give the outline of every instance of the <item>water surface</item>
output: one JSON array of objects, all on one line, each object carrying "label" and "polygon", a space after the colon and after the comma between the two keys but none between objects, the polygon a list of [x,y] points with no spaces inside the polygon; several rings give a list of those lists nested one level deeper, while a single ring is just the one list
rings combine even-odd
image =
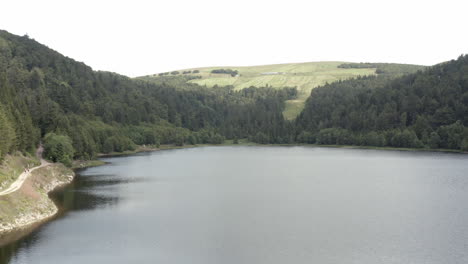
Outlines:
[{"label": "water surface", "polygon": [[81,171],[73,184],[54,195],[57,202],[63,209],[62,215],[25,238],[0,248],[0,259],[5,263],[126,263],[205,264],[229,264],[250,263],[254,264],[315,263],[327,264],[344,263],[368,264],[383,263],[468,263],[468,156],[456,154],[296,147],[206,147],[145,153],[126,157],[105,158],[111,164]]}]

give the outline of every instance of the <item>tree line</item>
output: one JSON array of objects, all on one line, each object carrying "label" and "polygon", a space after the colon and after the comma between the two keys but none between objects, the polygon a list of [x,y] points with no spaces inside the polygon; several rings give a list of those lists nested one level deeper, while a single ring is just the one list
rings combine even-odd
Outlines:
[{"label": "tree line", "polygon": [[358,68],[356,69],[369,68],[376,68],[375,73],[381,75],[387,75],[391,76],[407,74],[412,73],[418,70],[422,70],[426,67],[424,66],[406,64],[386,63],[376,63],[363,62],[359,63],[345,63],[338,65],[338,68],[349,69]]},{"label": "tree line", "polygon": [[0,160],[4,155],[17,151],[32,152],[41,140],[45,145],[49,159],[69,164],[71,159],[92,159],[99,153],[117,152],[134,149],[138,145],[221,143],[226,139],[237,140],[243,138],[263,144],[307,143],[425,148],[468,150],[468,57],[464,56],[452,61],[410,74],[415,68],[384,65],[390,74],[381,74],[331,83],[314,89],[306,103],[305,108],[296,121],[288,121],[282,118],[286,100],[297,98],[297,88],[251,87],[236,91],[232,86],[207,88],[186,81],[200,77],[181,74],[150,79],[144,78],[132,79],[115,73],[96,71],[82,63],[66,57],[27,37],[19,37],[0,30]]},{"label": "tree line", "polygon": [[[208,88],[188,83],[188,79],[197,77],[185,75],[163,77],[151,82],[140,79],[133,79],[110,72],[94,71],[83,63],[75,61],[52,50],[27,37],[19,37],[0,30],[0,87],[2,95],[0,99],[0,156],[17,151],[33,152],[39,141],[43,140],[49,153],[55,153],[51,160],[59,160],[66,163],[70,159],[92,159],[99,153],[130,150],[141,144],[192,144],[205,143],[220,144],[227,138],[244,138],[252,136],[258,131],[264,131],[276,139],[284,136],[272,127],[285,125],[281,115],[284,108],[284,101],[295,97],[297,93],[295,88],[276,89],[270,88],[249,88],[238,92],[231,87],[220,87]],[[70,142],[72,149],[68,147]]]},{"label": "tree line", "polygon": [[238,71],[237,70],[227,69],[215,69],[210,72],[213,74],[228,74],[232,76],[232,77],[236,77],[234,76],[238,75]]},{"label": "tree line", "polygon": [[399,147],[468,150],[468,56],[461,56],[456,60],[434,66],[428,69],[394,79],[390,79],[384,76],[371,76],[333,83],[314,89],[306,103],[306,107],[297,120],[297,125],[299,132],[297,139],[300,142],[326,144],[382,146]]}]

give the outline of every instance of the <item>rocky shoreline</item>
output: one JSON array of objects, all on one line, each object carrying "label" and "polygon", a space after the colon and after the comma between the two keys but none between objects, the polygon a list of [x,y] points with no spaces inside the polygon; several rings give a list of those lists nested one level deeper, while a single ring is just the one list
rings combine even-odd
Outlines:
[{"label": "rocky shoreline", "polygon": [[75,175],[71,169],[67,168],[61,164],[53,164],[39,169],[33,172],[31,176],[26,180],[20,189],[13,193],[0,197],[0,241],[10,233],[21,230],[48,219],[53,216],[58,212],[58,208],[48,195],[52,191],[67,184],[71,183]]}]

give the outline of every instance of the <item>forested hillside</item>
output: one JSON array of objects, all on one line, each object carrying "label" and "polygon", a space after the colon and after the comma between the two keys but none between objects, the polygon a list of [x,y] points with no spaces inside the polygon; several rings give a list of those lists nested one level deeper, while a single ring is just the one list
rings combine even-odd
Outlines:
[{"label": "forested hillside", "polygon": [[468,56],[464,55],[455,60],[434,66],[426,70],[404,76],[390,81],[384,76],[371,76],[333,83],[314,89],[303,111],[297,121],[298,129],[300,133],[297,140],[301,142],[325,144],[386,146],[396,147],[461,149],[468,150],[468,84]]},{"label": "forested hillside", "polygon": [[198,76],[181,73],[163,75],[150,81],[143,79],[132,79],[115,73],[95,71],[82,63],[66,57],[26,36],[16,36],[0,30],[0,160],[8,153],[19,151],[32,153],[40,141],[44,142],[47,158],[69,164],[72,159],[91,159],[98,153],[131,150],[137,145],[221,143],[226,139],[246,138],[258,143],[307,143],[403,147],[422,148],[468,149],[468,74],[468,56],[462,56],[458,60],[445,63],[411,74],[395,77],[415,70],[416,66],[389,64],[336,64],[342,68],[363,68],[381,72],[380,74],[331,83],[314,89],[307,100],[305,108],[296,120],[286,120],[283,114],[287,102],[298,98],[297,88],[248,87],[240,90],[232,86],[203,87],[190,81]]},{"label": "forested hillside", "polygon": [[259,130],[272,135],[275,140],[282,141],[286,124],[281,115],[284,108],[284,101],[296,97],[296,89],[251,88],[241,91],[234,91],[232,87],[205,89],[176,79],[153,83],[131,79],[114,73],[93,71],[89,66],[66,57],[42,45],[26,36],[16,36],[5,31],[0,31],[0,142],[0,157],[17,150],[30,152],[36,147],[40,140],[44,139],[48,153],[58,153],[49,158],[67,163],[74,158],[88,159],[100,152],[122,151],[134,148],[136,144],[149,144],[222,143],[225,136],[230,138],[254,136]]}]

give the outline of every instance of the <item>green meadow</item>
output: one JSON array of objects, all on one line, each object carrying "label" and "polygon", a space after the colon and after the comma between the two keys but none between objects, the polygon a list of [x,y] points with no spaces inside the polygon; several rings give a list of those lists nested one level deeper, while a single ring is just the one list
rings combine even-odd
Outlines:
[{"label": "green meadow", "polygon": [[[186,75],[201,76],[201,79],[190,80],[189,82],[209,87],[233,85],[236,89],[241,89],[252,86],[259,87],[263,87],[268,86],[276,88],[291,87],[297,87],[298,91],[298,98],[294,100],[290,100],[286,102],[286,108],[283,113],[286,119],[293,119],[300,113],[304,106],[305,101],[308,97],[312,89],[321,85],[332,82],[359,76],[375,74],[376,68],[354,68],[344,69],[337,66],[346,62],[309,62],[305,63],[295,63],[240,67],[230,66],[196,68],[181,70],[179,72],[199,70],[199,73]],[[210,72],[215,69],[228,69],[237,70],[239,74],[233,77],[228,74],[214,74]]]},{"label": "green meadow", "polygon": [[[196,78],[187,78],[188,82],[208,87],[221,86],[232,86],[238,90],[250,87],[264,87],[268,86],[274,88],[295,87],[298,89],[298,95],[295,99],[286,101],[286,107],[283,113],[284,117],[289,120],[295,119],[304,108],[305,102],[313,89],[324,84],[356,77],[376,74],[396,77],[404,74],[413,73],[426,67],[419,65],[388,63],[354,63],[335,61],[329,61],[327,62],[316,62],[294,63],[279,64],[252,66],[222,66],[184,69],[169,73],[151,75],[139,77],[144,80],[157,80],[161,75],[166,76],[177,76],[198,77]],[[212,71],[221,69],[237,71],[237,75],[214,73]]]}]

